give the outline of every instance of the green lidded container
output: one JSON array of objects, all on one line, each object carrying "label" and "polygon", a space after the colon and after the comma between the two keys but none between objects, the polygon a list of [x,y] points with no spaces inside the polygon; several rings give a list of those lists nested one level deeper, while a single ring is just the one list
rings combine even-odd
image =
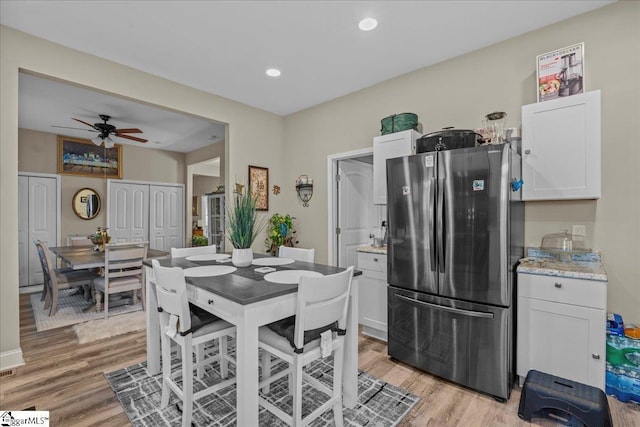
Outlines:
[{"label": "green lidded container", "polygon": [[381,134],[384,135],[411,129],[417,130],[418,124],[418,116],[413,113],[402,113],[391,115],[386,117],[381,120]]}]

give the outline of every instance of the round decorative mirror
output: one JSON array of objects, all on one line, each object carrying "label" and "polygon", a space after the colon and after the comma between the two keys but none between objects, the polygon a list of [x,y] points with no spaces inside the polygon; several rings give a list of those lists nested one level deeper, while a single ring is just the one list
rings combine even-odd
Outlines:
[{"label": "round decorative mirror", "polygon": [[99,213],[101,209],[101,200],[99,195],[95,190],[88,188],[83,188],[78,190],[73,197],[72,205],[75,213],[79,218],[86,220],[90,220],[96,217]]}]

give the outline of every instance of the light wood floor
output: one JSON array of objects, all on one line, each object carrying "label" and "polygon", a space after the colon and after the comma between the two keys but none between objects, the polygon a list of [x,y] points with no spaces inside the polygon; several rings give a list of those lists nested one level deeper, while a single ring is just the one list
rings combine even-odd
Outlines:
[{"label": "light wood floor", "polygon": [[[128,426],[129,422],[103,374],[144,361],[146,357],[145,332],[141,331],[83,345],[78,344],[71,327],[36,333],[33,315],[28,296],[23,294],[20,298],[20,321],[21,343],[26,365],[18,369],[16,375],[0,379],[0,409],[19,410],[34,406],[39,410],[50,410],[51,426]],[[361,369],[390,383],[408,390],[422,399],[400,424],[401,427],[416,426],[424,427],[479,426],[530,426],[516,416],[521,389],[517,386],[506,404],[497,402],[492,398],[438,379],[401,363],[391,361],[386,354],[386,345],[380,341],[362,336],[359,339],[359,365]],[[623,427],[640,426],[640,405],[623,404],[614,398],[608,398],[614,425]],[[544,420],[536,419],[533,425],[556,425]]]}]

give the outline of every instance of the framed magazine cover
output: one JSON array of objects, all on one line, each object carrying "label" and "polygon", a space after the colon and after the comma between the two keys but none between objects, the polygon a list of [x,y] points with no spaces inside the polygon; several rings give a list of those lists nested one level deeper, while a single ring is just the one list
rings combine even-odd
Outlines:
[{"label": "framed magazine cover", "polygon": [[541,102],[572,95],[579,94],[584,92],[584,43],[578,43],[573,45],[545,53],[537,56],[537,101]]}]

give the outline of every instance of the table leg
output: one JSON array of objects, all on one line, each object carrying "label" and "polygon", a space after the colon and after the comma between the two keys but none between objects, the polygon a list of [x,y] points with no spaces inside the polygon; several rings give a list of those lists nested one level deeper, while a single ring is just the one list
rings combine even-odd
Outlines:
[{"label": "table leg", "polygon": [[258,385],[259,381],[258,360],[258,325],[250,319],[249,313],[243,313],[243,318],[236,324],[236,359],[237,365],[236,369],[237,399],[236,405],[237,413],[237,427],[253,427],[258,426]]},{"label": "table leg", "polygon": [[147,349],[147,371],[149,375],[154,375],[160,373],[160,332],[157,308],[157,301],[155,289],[153,282],[153,272],[152,268],[144,266],[144,271],[146,291],[146,315],[147,329],[146,333]]},{"label": "table leg", "polygon": [[358,397],[358,278],[353,278],[347,318],[347,332],[345,338],[344,366],[343,375],[343,405],[349,408],[354,408],[357,403]]}]

